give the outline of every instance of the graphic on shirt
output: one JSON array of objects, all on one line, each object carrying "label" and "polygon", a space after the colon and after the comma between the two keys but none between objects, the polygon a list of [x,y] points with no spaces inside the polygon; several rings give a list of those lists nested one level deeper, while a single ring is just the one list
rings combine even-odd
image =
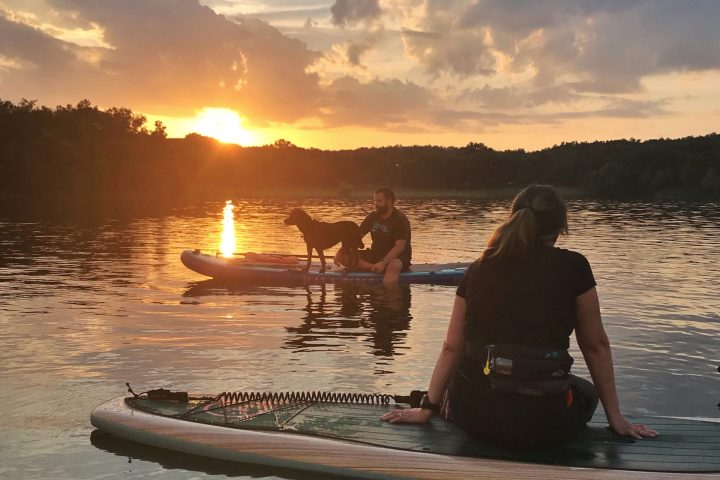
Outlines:
[{"label": "graphic on shirt", "polygon": [[374,222],[372,228],[372,232],[380,232],[388,234],[390,233],[390,229],[388,225],[382,223],[376,222]]}]

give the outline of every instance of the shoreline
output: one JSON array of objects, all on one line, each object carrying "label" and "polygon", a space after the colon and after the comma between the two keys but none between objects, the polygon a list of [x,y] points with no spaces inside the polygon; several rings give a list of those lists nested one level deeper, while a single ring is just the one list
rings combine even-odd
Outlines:
[{"label": "shoreline", "polygon": [[[25,196],[0,191],[0,213],[23,210],[27,213],[43,211],[53,211],[57,214],[61,211],[84,211],[88,213],[98,210],[131,213],[145,213],[166,211],[170,209],[187,207],[201,203],[245,199],[370,199],[376,187],[349,189],[311,188],[261,188],[245,190],[227,189],[196,189],[172,195],[105,194],[89,193],[77,195],[64,194]],[[394,188],[399,199],[420,200],[429,199],[480,200],[510,200],[525,186],[507,186],[509,187],[486,189],[448,189]],[[719,198],[700,195],[696,192],[686,191],[670,191],[649,196],[597,196],[580,187],[556,187],[566,200],[587,200],[625,202],[718,203]]]}]

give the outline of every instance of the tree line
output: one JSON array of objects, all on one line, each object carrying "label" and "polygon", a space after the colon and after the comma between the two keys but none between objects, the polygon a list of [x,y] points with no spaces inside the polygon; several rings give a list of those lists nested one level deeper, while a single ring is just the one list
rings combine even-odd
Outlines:
[{"label": "tree line", "polygon": [[85,99],[77,104],[47,108],[26,100],[16,103],[0,100],[0,196],[5,199],[73,201],[79,199],[110,202],[136,201],[145,202],[161,198],[171,202],[190,197],[216,199],[221,195],[244,196],[263,191],[321,191],[341,194],[388,184],[400,189],[474,190],[498,189],[538,182],[580,189],[589,196],[611,198],[720,199],[720,135],[640,141],[635,139],[588,142],[569,142],[529,153],[522,149],[498,151],[475,141],[461,147],[421,146],[392,146],[333,151],[299,147],[284,139],[258,148],[229,145],[193,133],[181,139],[169,139],[161,122],[148,129],[146,118],[126,108],[100,109]]}]

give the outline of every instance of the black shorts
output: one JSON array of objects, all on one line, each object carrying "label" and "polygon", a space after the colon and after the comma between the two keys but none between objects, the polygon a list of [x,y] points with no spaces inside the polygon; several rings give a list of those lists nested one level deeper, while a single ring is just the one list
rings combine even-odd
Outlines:
[{"label": "black shorts", "polygon": [[[374,264],[384,259],[384,254],[380,255],[376,252],[374,252],[370,249],[366,249],[358,251],[359,257],[366,262]],[[409,271],[410,261],[400,257],[398,259],[402,262],[403,266],[401,271],[405,272]]]},{"label": "black shorts", "polygon": [[598,397],[593,383],[570,374],[572,394],[570,402],[565,394],[539,397],[512,393],[496,392],[490,388],[488,377],[476,372],[469,373],[457,367],[447,393],[446,415],[473,437],[484,442],[511,448],[533,449],[553,446],[568,440],[580,432],[591,418],[598,404]]}]

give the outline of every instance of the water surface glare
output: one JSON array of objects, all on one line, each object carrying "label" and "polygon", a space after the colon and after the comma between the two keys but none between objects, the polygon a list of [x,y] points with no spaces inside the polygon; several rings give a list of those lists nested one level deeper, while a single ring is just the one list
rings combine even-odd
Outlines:
[{"label": "water surface glare", "polygon": [[[186,269],[179,261],[180,251],[191,247],[214,253],[221,245],[224,201],[177,211],[165,217],[95,222],[19,221],[0,218],[0,307],[1,361],[0,478],[144,478],[151,475],[183,479],[218,476],[308,478],[293,472],[199,460],[93,435],[88,415],[95,405],[124,393],[126,380],[139,389],[162,387],[208,393],[226,390],[317,390],[401,393],[426,387],[446,328],[455,288],[444,286],[278,286],[227,285],[206,279]],[[577,250],[588,256],[597,278],[606,329],[612,342],[621,405],[628,414],[717,417],[720,398],[720,288],[720,204],[633,203],[571,201],[570,236],[561,239],[560,246]],[[399,205],[412,221],[414,262],[473,261],[493,227],[507,215],[508,201],[402,199]],[[236,200],[235,251],[305,251],[299,231],[282,223],[290,208],[301,207],[322,220],[352,219],[359,223],[371,206],[369,200]],[[581,356],[573,342],[577,374],[587,375]]]}]

